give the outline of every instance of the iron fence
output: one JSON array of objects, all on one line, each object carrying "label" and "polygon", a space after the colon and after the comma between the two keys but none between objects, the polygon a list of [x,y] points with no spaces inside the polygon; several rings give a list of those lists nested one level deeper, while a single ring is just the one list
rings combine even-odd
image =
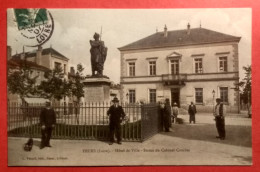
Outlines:
[{"label": "iron fence", "polygon": [[[111,105],[110,103],[87,103],[75,104],[70,103],[68,104],[55,104],[52,106],[56,114],[56,125],[53,131],[52,138],[67,139],[93,139],[104,140],[108,139],[109,133],[108,125],[109,123],[109,118],[107,115],[107,111]],[[122,132],[122,139],[125,141],[142,141],[159,132],[160,125],[160,121],[157,109],[157,105],[121,104],[127,116],[127,120],[123,121],[121,126]],[[41,137],[41,129],[39,122],[40,113],[44,106],[43,104],[37,104],[23,105],[15,103],[8,103],[8,136],[25,137]]]}]

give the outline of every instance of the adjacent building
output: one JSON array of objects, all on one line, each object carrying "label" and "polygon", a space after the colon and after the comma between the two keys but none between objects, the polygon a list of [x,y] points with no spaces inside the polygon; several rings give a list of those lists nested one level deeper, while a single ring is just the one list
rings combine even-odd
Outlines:
[{"label": "adjacent building", "polygon": [[[17,53],[13,55],[12,54],[12,48],[9,46],[7,46],[7,65],[9,70],[20,70],[20,69],[25,62],[28,68],[30,68],[30,76],[33,77],[38,76],[37,79],[36,84],[39,85],[44,78],[44,73],[49,70],[51,70],[55,68],[55,66],[60,66],[64,70],[65,78],[67,78],[68,74],[68,64],[69,58],[66,57],[51,47],[43,49],[40,45],[36,50],[25,52],[25,50],[24,49],[22,53]],[[11,102],[20,102],[22,101],[19,97],[18,95],[15,95],[8,93],[8,100]],[[26,101],[34,103],[42,103],[40,98],[36,99],[32,96],[33,97],[29,97],[25,98]]]},{"label": "adjacent building", "polygon": [[203,28],[191,28],[188,23],[187,29],[168,31],[166,25],[163,32],[157,32],[149,36],[119,48],[121,64],[121,74],[120,83],[122,86],[121,96],[121,101],[131,103],[143,102],[148,103],[155,103],[169,98],[172,103],[176,102],[180,107],[185,108],[192,101],[196,104],[199,111],[212,111],[214,99],[212,98],[220,97],[227,106],[229,112],[239,112],[239,93],[235,88],[235,84],[239,83],[239,64],[238,45],[241,38],[239,37],[226,34]]}]

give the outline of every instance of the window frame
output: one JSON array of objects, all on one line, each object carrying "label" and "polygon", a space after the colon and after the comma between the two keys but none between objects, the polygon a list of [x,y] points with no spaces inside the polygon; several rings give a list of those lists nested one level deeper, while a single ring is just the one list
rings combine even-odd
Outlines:
[{"label": "window frame", "polygon": [[136,76],[136,62],[135,61],[131,61],[129,62],[128,63],[128,76],[132,77]]},{"label": "window frame", "polygon": [[[224,104],[229,104],[229,88],[226,86],[221,86],[223,87],[219,87],[219,96]],[[222,91],[223,88],[227,89],[225,90],[226,92],[226,98],[223,98]]]},{"label": "window frame", "polygon": [[[130,89],[128,90],[129,96],[129,97],[128,100],[129,98],[128,102],[131,103],[136,103],[136,90],[134,89]],[[133,97],[132,98],[132,96],[133,96]]]},{"label": "window frame", "polygon": [[[170,59],[170,73],[173,75],[179,75],[180,73],[180,60],[178,59]],[[174,70],[178,72],[173,72],[173,65],[174,65],[175,68],[177,66],[173,64],[177,64],[178,64],[178,71],[176,70]],[[173,63],[173,61],[177,61],[177,63]]]},{"label": "window frame", "polygon": [[152,61],[148,61],[149,67],[149,76],[155,76],[157,71],[156,72],[156,68],[157,64],[156,66],[156,60],[150,60]]},{"label": "window frame", "polygon": [[[203,100],[204,99],[203,92],[203,88],[195,88],[195,103],[198,104],[203,104],[204,103]],[[198,100],[197,97],[200,96],[201,96],[201,102],[197,101]],[[197,95],[197,93],[201,93],[201,95]]]},{"label": "window frame", "polygon": [[[221,72],[228,72],[228,56],[219,56],[218,59],[218,71]],[[221,63],[223,63],[223,70],[221,70]],[[221,58],[225,58],[225,60],[221,60]],[[226,65],[226,70],[225,71],[225,67]],[[226,64],[225,63],[226,61]]]},{"label": "window frame", "polygon": [[62,63],[58,62],[55,61],[54,64],[54,69],[56,69],[56,66],[60,66],[58,67],[62,68]]},{"label": "window frame", "polygon": [[[199,74],[203,73],[203,58],[199,57],[198,58],[194,58],[194,73]],[[200,67],[197,71],[196,67],[198,63],[198,67],[200,63],[201,65],[201,69]],[[197,60],[202,60],[199,62],[197,62]]]},{"label": "window frame", "polygon": [[[155,89],[149,89],[149,102],[152,103],[156,103],[157,99],[157,90]],[[151,95],[154,94],[153,96]],[[155,92],[152,92],[153,91]],[[153,101],[152,102],[152,100],[153,100]]]}]

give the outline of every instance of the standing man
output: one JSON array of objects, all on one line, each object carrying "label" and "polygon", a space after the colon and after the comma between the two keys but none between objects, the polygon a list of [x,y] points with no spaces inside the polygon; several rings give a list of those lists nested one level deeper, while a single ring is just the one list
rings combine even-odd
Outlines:
[{"label": "standing man", "polygon": [[173,121],[176,125],[177,121],[177,117],[179,113],[179,110],[176,102],[174,102],[172,110],[173,112],[173,120],[175,121]]},{"label": "standing man", "polygon": [[168,98],[165,100],[165,104],[163,116],[163,122],[165,130],[165,132],[170,132],[171,122],[171,116],[172,112],[171,111],[171,107],[169,99]]},{"label": "standing man", "polygon": [[217,98],[216,101],[217,105],[216,103],[214,114],[216,123],[216,127],[219,135],[217,136],[215,137],[217,138],[221,138],[219,139],[224,140],[226,135],[225,128],[225,118],[224,118],[226,114],[226,109],[224,104],[222,103],[220,98]]},{"label": "standing man", "polygon": [[116,97],[112,100],[113,104],[109,109],[107,112],[107,114],[109,117],[109,124],[110,134],[109,132],[110,137],[110,141],[109,145],[112,145],[114,142],[114,135],[116,131],[117,144],[122,144],[121,139],[121,129],[120,124],[125,117],[125,112],[123,110],[122,106],[119,105],[119,101]]},{"label": "standing man", "polygon": [[42,135],[41,140],[41,144],[40,149],[43,149],[45,147],[51,147],[50,142],[50,140],[53,128],[55,127],[56,121],[56,115],[54,109],[49,105],[51,105],[50,102],[46,102],[46,106],[41,112],[40,117],[41,133]]},{"label": "standing man", "polygon": [[189,104],[188,112],[190,116],[189,122],[190,122],[191,124],[192,120],[195,125],[195,114],[197,113],[196,108],[196,107],[192,101],[190,105]]}]

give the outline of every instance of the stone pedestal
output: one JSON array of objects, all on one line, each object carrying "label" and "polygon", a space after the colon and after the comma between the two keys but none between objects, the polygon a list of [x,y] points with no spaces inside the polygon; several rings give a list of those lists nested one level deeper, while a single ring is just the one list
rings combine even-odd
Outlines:
[{"label": "stone pedestal", "polygon": [[85,86],[84,89],[85,94],[84,99],[84,101],[88,103],[95,102],[109,102],[110,100],[110,90],[111,80],[110,82],[109,78],[101,77],[88,77],[90,78],[86,78],[83,82]]}]

